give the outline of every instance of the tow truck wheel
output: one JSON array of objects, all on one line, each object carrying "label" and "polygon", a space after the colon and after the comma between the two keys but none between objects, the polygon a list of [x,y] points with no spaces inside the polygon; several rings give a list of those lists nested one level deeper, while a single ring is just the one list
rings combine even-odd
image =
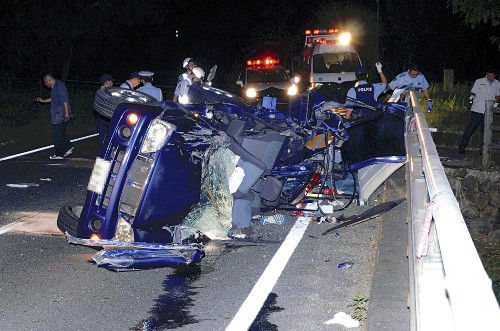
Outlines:
[{"label": "tow truck wheel", "polygon": [[63,206],[60,210],[58,215],[57,222],[58,227],[63,233],[67,232],[73,236],[78,237],[78,229],[79,217],[81,213],[83,206]]},{"label": "tow truck wheel", "polygon": [[159,103],[152,97],[146,94],[133,90],[114,87],[109,88],[105,88],[99,89],[96,93],[94,100],[94,108],[96,112],[103,116],[107,118],[111,118],[113,116],[114,112],[119,105],[123,103],[131,103],[149,105],[158,105]]}]

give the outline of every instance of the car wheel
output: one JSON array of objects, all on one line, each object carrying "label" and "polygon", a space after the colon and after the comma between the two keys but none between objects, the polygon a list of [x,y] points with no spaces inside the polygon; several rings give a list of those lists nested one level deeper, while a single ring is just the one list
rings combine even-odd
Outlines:
[{"label": "car wheel", "polygon": [[109,88],[102,88],[97,91],[94,100],[94,108],[97,113],[107,118],[111,118],[119,105],[125,103],[130,103],[150,105],[159,105],[159,102],[154,98],[144,93],[133,90],[113,87]]},{"label": "car wheel", "polygon": [[82,210],[82,206],[76,206],[72,207],[68,206],[64,206],[60,209],[57,220],[57,225],[60,230],[64,233],[68,232],[71,235],[77,237],[78,235],[78,229],[79,217]]}]

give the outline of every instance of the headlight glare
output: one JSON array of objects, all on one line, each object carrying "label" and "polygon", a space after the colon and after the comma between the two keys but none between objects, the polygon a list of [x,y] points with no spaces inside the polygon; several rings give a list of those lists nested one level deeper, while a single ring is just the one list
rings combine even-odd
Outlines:
[{"label": "headlight glare", "polygon": [[257,92],[255,88],[248,88],[246,91],[246,96],[249,98],[255,98],[257,96]]},{"label": "headlight glare", "polygon": [[297,90],[297,86],[294,84],[292,84],[288,89],[287,94],[291,96],[296,95],[298,91]]},{"label": "headlight glare", "polygon": [[141,148],[141,153],[151,153],[155,152],[160,149],[175,130],[177,128],[173,124],[157,119],[152,121],[149,127]]}]

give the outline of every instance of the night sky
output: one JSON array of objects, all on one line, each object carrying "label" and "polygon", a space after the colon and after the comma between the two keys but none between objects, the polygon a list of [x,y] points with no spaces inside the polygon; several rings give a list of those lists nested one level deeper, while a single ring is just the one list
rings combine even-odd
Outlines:
[{"label": "night sky", "polygon": [[102,72],[110,73],[120,81],[125,79],[129,72],[137,70],[154,70],[156,81],[165,85],[174,84],[181,69],[182,59],[193,56],[206,71],[214,64],[219,64],[218,81],[220,85],[234,82],[247,57],[271,49],[280,55],[281,63],[290,64],[292,59],[300,54],[303,45],[304,31],[308,28],[342,27],[353,34],[355,47],[360,54],[362,61],[374,72],[373,63],[381,59],[388,78],[404,70],[409,61],[416,62],[429,80],[441,80],[443,68],[454,68],[456,80],[469,81],[484,75],[484,64],[499,61],[498,45],[490,43],[490,37],[500,35],[498,27],[482,24],[473,29],[465,25],[461,16],[453,14],[445,0],[414,0],[406,1],[384,0],[378,0],[338,1],[283,1],[273,0],[259,1],[146,1],[88,0],[16,1],[8,0],[2,2],[0,14],[0,33],[2,41],[0,67],[1,76],[11,79],[38,79],[46,72],[51,72],[57,77],[61,78],[97,81]]}]

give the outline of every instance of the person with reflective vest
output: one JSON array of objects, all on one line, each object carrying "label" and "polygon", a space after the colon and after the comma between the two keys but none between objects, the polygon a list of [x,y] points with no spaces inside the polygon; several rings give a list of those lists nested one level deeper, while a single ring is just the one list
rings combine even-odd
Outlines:
[{"label": "person with reflective vest", "polygon": [[176,102],[178,102],[182,104],[186,104],[190,103],[189,96],[188,98],[189,87],[194,84],[203,84],[202,80],[205,74],[204,70],[199,67],[194,67],[190,74],[186,74],[186,77],[182,80],[178,90],[178,97]]},{"label": "person with reflective vest", "polygon": [[181,92],[181,89],[185,88],[186,85],[189,85],[190,80],[191,82],[191,77],[192,71],[196,66],[196,65],[193,59],[188,57],[189,58],[184,59],[183,64],[183,68],[187,70],[185,72],[179,76],[175,91],[173,97],[172,101],[174,102],[178,102],[178,99]]},{"label": "person with reflective vest", "polygon": [[[369,84],[367,81],[368,76],[366,68],[363,66],[358,67],[355,72],[356,80],[355,86],[348,91],[347,96],[349,98],[354,99],[373,107],[377,107],[377,100],[379,96],[383,93],[387,91],[388,87],[388,82],[382,70],[382,66],[380,62],[378,62],[375,64],[382,83]],[[349,118],[352,111],[347,111],[345,117]],[[345,103],[348,104],[349,100]]]}]

